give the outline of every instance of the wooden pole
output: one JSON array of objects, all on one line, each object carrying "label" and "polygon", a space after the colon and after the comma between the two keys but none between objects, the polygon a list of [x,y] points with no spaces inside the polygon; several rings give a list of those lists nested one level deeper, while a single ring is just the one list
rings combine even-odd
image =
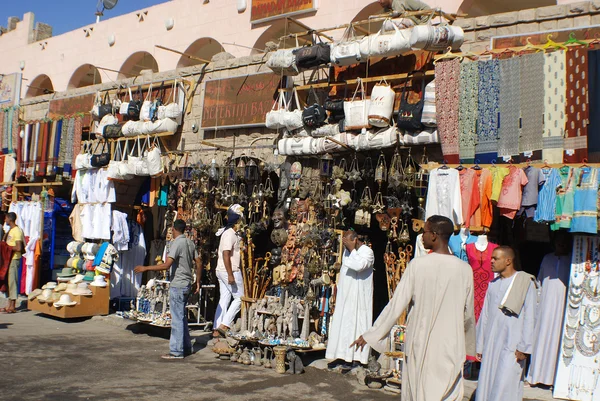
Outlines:
[{"label": "wooden pole", "polygon": [[210,64],[210,61],[203,59],[187,53],[178,51],[170,48],[159,45],[154,45],[159,49],[169,51],[174,53],[179,54],[193,60],[200,61],[206,64]]}]

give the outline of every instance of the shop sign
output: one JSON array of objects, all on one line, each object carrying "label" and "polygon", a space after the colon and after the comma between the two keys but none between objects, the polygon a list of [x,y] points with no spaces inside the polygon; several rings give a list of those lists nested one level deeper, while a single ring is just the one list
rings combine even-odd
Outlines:
[{"label": "shop sign", "polygon": [[276,92],[280,85],[281,77],[271,73],[258,74],[213,80],[207,81],[205,85],[202,124],[202,129],[221,128],[230,128],[244,126],[264,126],[266,113],[272,109]]},{"label": "shop sign", "polygon": [[252,0],[251,15],[251,22],[255,24],[293,15],[315,11],[317,10],[317,0]]},{"label": "shop sign", "polygon": [[4,75],[0,74],[0,107],[7,107],[12,106],[19,103],[22,77],[21,73],[15,73],[11,74],[6,74]]},{"label": "shop sign", "polygon": [[89,94],[59,99],[51,100],[49,103],[49,109],[48,118],[53,119],[57,119],[66,116],[72,116],[78,113],[89,113],[94,104],[96,94]]}]

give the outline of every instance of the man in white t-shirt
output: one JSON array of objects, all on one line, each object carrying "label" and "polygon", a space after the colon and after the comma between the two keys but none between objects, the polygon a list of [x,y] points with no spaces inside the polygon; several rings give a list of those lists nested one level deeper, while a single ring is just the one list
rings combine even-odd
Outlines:
[{"label": "man in white t-shirt", "polygon": [[218,230],[216,235],[221,237],[218,252],[218,259],[216,273],[218,279],[220,291],[220,298],[215,315],[213,337],[225,336],[226,333],[233,324],[235,319],[241,308],[241,298],[244,294],[243,278],[240,268],[240,238],[237,234],[236,229],[242,219],[244,208],[238,204],[234,204],[228,209],[226,226]]}]

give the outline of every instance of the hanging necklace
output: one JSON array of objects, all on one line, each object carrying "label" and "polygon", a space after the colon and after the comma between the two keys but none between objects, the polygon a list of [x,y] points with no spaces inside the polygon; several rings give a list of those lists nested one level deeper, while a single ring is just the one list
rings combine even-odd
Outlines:
[{"label": "hanging necklace", "polygon": [[582,326],[580,326],[577,331],[575,344],[579,352],[584,356],[588,357],[592,357],[596,355],[600,350],[600,331],[589,330]]}]

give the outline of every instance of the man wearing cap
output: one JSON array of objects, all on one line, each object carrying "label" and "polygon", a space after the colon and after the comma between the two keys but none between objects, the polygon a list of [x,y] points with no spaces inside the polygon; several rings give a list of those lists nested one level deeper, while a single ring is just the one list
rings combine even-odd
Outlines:
[{"label": "man wearing cap", "polygon": [[0,309],[0,312],[11,313],[16,313],[16,302],[18,294],[18,272],[21,258],[24,251],[24,235],[22,229],[16,225],[17,215],[13,212],[8,212],[5,217],[5,224],[8,225],[9,229],[5,235],[4,240],[13,251],[12,259],[11,260],[8,271],[8,283],[9,299],[7,308]]},{"label": "man wearing cap", "polygon": [[220,241],[218,251],[218,260],[216,270],[216,274],[219,282],[220,294],[220,299],[216,310],[215,317],[213,337],[225,336],[226,332],[232,325],[237,315],[241,308],[241,297],[244,296],[244,290],[242,274],[240,270],[240,238],[237,234],[236,229],[241,221],[244,209],[238,204],[234,204],[227,211],[227,225],[217,231],[216,236],[220,237]]},{"label": "man wearing cap", "polygon": [[196,279],[195,292],[199,291],[200,282],[202,271],[202,264],[194,243],[184,235],[186,224],[183,220],[178,219],[173,224],[173,234],[174,238],[170,245],[167,260],[163,263],[153,266],[138,266],[134,268],[134,273],[142,273],[146,271],[159,271],[171,269],[169,299],[171,318],[170,353],[162,356],[163,359],[181,359],[192,353],[192,347],[187,320],[186,305],[191,292],[194,281],[193,274],[193,264],[196,264]]}]

